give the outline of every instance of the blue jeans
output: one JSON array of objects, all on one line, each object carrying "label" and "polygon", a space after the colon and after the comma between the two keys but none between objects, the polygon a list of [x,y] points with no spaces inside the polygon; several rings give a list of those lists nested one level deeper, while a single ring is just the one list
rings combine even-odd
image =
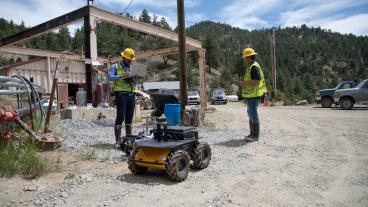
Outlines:
[{"label": "blue jeans", "polygon": [[135,94],[124,92],[115,92],[116,100],[117,114],[115,122],[115,125],[122,125],[125,119],[125,125],[133,124],[132,123],[134,113],[135,105]]},{"label": "blue jeans", "polygon": [[259,102],[259,98],[248,98],[250,99],[246,99],[247,109],[247,111],[249,119],[255,123],[258,123],[259,121],[258,113],[257,110]]}]

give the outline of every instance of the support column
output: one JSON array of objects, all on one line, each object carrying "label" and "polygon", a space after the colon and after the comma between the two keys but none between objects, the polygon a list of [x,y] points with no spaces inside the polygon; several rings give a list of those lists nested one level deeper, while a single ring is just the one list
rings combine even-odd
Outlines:
[{"label": "support column", "polygon": [[85,55],[86,59],[90,59],[90,62],[86,63],[86,84],[87,98],[87,102],[91,102],[95,107],[96,105],[96,98],[95,90],[97,83],[97,73],[94,69],[92,63],[93,61],[97,60],[97,48],[96,27],[96,17],[89,15],[84,18],[85,40]]},{"label": "support column", "polygon": [[185,31],[185,21],[184,4],[184,0],[177,0],[178,23],[179,36],[178,41],[179,45],[179,72],[180,86],[180,90],[181,104],[182,110],[184,110],[186,105],[187,105],[188,100],[187,93],[187,80],[186,59],[186,51],[185,46],[186,48]]},{"label": "support column", "polygon": [[47,93],[51,93],[51,81],[52,83],[51,76],[51,61],[49,55],[47,58],[47,76],[48,74],[47,79],[47,87],[46,91]]},{"label": "support column", "polygon": [[198,50],[199,56],[199,61],[198,59],[200,81],[200,89],[201,107],[205,108],[206,106],[207,108],[207,98],[206,83],[206,79],[205,62],[205,49],[200,49]]}]

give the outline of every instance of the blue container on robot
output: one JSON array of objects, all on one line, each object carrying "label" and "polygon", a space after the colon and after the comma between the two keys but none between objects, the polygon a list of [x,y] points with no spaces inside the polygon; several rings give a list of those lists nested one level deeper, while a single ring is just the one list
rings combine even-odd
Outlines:
[{"label": "blue container on robot", "polygon": [[165,104],[164,113],[166,117],[168,127],[169,126],[178,126],[180,123],[180,104]]}]

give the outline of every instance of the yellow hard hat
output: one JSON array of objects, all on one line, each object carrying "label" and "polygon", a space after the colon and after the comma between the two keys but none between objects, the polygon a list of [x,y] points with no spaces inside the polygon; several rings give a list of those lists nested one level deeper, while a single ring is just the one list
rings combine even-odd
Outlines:
[{"label": "yellow hard hat", "polygon": [[121,52],[121,56],[129,60],[130,60],[134,61],[135,59],[135,52],[134,50],[130,48],[126,48],[125,50]]},{"label": "yellow hard hat", "polygon": [[243,53],[242,57],[245,58],[250,56],[257,55],[257,53],[253,50],[255,49],[250,48],[245,48],[243,51]]}]

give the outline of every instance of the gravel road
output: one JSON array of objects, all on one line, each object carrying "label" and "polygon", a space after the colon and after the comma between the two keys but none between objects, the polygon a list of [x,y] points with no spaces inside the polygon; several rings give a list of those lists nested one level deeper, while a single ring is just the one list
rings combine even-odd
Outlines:
[{"label": "gravel road", "polygon": [[[213,156],[209,168],[200,171],[191,170],[186,181],[179,183],[169,181],[164,172],[152,171],[145,175],[132,175],[127,168],[126,159],[122,152],[112,149],[113,138],[112,119],[100,121],[76,121],[66,120],[59,122],[58,128],[66,135],[61,148],[55,152],[42,153],[45,156],[60,160],[63,167],[60,172],[52,173],[33,180],[26,180],[17,176],[10,179],[0,178],[0,206],[157,206],[350,206],[368,206],[368,107],[347,111],[337,109],[325,109],[314,106],[268,107],[260,107],[261,127],[261,137],[259,142],[246,144],[243,138],[248,131],[245,105],[239,103],[230,103],[226,105],[215,105],[215,112],[206,114],[206,120],[216,124],[215,128],[201,127],[199,131],[202,139],[211,145]],[[93,160],[80,160],[82,153],[93,153]],[[135,127],[135,132],[139,131],[141,127]]]}]

